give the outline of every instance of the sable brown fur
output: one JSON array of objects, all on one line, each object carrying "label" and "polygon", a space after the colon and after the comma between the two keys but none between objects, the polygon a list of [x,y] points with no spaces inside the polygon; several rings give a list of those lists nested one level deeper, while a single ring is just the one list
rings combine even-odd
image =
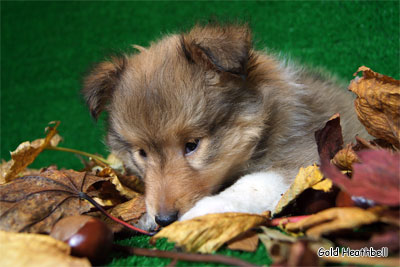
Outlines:
[{"label": "sable brown fur", "polygon": [[[273,170],[283,174],[289,183],[295,176],[299,167],[308,165],[318,161],[318,157],[314,134],[333,114],[340,112],[345,141],[349,143],[356,134],[366,134],[355,115],[351,96],[331,79],[321,78],[320,74],[283,63],[271,55],[253,50],[248,26],[233,25],[227,26],[201,26],[197,25],[188,33],[167,36],[146,48],[140,48],[140,52],[107,62],[100,63],[86,79],[83,92],[94,118],[105,108],[109,114],[109,125],[108,144],[112,151],[122,158],[129,169],[144,179],[146,186],[146,200],[148,211],[152,216],[176,211],[181,215],[192,207],[200,198],[217,192],[227,183],[233,182],[241,176],[252,172]],[[185,154],[185,144],[197,139],[201,140],[197,150],[189,155]]]}]

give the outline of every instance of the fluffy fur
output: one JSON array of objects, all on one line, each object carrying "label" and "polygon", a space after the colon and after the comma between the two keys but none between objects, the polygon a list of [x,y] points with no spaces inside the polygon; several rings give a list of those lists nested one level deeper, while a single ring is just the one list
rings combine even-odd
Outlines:
[{"label": "fluffy fur", "polygon": [[245,26],[194,26],[189,33],[169,35],[146,48],[140,47],[139,53],[115,58],[99,64],[85,80],[83,93],[92,114],[96,118],[104,109],[109,112],[107,141],[111,150],[123,160],[130,171],[143,178],[146,186],[146,204],[150,217],[166,218],[170,221],[177,218],[185,219],[211,212],[240,211],[245,212],[259,212],[273,208],[294,177],[300,166],[306,166],[319,160],[313,134],[335,113],[340,113],[346,143],[357,134],[365,134],[355,115],[351,96],[333,81],[318,73],[283,63],[273,56],[253,49],[250,30]]}]

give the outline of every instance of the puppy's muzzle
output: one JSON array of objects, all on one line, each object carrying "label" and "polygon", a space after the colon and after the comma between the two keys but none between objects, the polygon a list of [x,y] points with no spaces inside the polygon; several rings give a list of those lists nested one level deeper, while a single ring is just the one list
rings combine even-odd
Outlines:
[{"label": "puppy's muzzle", "polygon": [[177,211],[173,211],[166,214],[159,214],[155,216],[155,220],[157,224],[164,227],[167,226],[172,223],[178,219],[178,213]]}]

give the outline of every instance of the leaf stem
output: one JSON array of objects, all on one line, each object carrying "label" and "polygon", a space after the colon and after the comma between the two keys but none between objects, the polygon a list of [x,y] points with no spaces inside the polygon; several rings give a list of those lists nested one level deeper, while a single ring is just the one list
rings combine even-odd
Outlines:
[{"label": "leaf stem", "polygon": [[74,149],[62,147],[54,146],[46,146],[45,149],[52,150],[62,151],[76,154],[84,156],[95,159],[96,160],[108,165],[109,167],[110,163],[107,160],[100,156],[89,153],[82,151]]},{"label": "leaf stem", "polygon": [[85,193],[83,192],[79,192],[79,197],[88,201],[93,205],[106,216],[112,220],[130,229],[135,231],[149,236],[152,236],[156,233],[152,232],[148,232],[142,229],[136,227],[122,220],[121,220],[114,216],[110,214],[99,205],[95,200]]},{"label": "leaf stem", "polygon": [[234,266],[249,267],[253,267],[258,266],[237,258],[220,255],[205,254],[185,253],[181,252],[165,251],[153,249],[148,249],[117,245],[118,244],[114,244],[114,248],[121,252],[124,252],[132,255],[152,257],[165,258],[170,258],[174,260],[179,260],[195,262],[211,262],[224,264]]}]

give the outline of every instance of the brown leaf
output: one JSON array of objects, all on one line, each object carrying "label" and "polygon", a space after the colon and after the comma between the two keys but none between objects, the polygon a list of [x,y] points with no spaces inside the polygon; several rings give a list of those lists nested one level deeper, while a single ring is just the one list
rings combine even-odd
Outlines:
[{"label": "brown leaf", "polygon": [[253,231],[248,231],[229,241],[227,247],[232,250],[237,250],[251,252],[257,251],[256,250],[258,246],[259,240],[257,233]]},{"label": "brown leaf", "polygon": [[20,144],[15,151],[11,152],[11,159],[8,164],[1,169],[1,174],[0,181],[8,182],[18,177],[18,174],[34,161],[37,156],[48,146],[57,146],[60,141],[61,141],[61,137],[57,133],[57,128],[60,123],[59,121],[55,122],[51,122],[50,124],[54,124],[54,126],[46,128],[48,132],[46,137],[42,139],[38,139],[32,142],[27,141]]},{"label": "brown leaf", "polygon": [[365,150],[358,153],[358,155],[362,163],[357,163],[353,164],[353,174],[351,179],[341,173],[336,167],[332,165],[326,160],[322,158],[321,167],[322,172],[344,191],[353,196],[361,196],[381,204],[396,206],[400,206],[400,153],[394,153],[384,150]]},{"label": "brown leaf", "polygon": [[315,132],[315,137],[317,145],[320,158],[327,158],[332,159],[337,152],[342,148],[343,144],[342,130],[340,123],[340,117],[338,113],[333,115],[326,124],[323,128]]},{"label": "brown leaf", "polygon": [[[307,266],[314,266],[317,264],[310,264],[309,259],[315,261],[316,258],[310,253],[311,247],[323,247],[327,249],[334,246],[332,242],[326,239],[320,239],[316,240],[305,237],[300,235],[294,236],[289,233],[283,233],[282,231],[275,229],[261,226],[263,233],[259,234],[260,239],[265,246],[269,256],[271,257],[275,266],[279,266],[279,264],[285,262],[290,266],[298,266],[304,264]],[[305,253],[300,253],[300,251],[307,252]],[[300,247],[299,243],[303,244]]]},{"label": "brown leaf", "polygon": [[109,167],[105,167],[107,168],[104,168],[96,174],[97,176],[102,177],[109,177],[111,182],[120,193],[127,198],[130,199],[134,198],[142,194],[136,192],[128,187],[123,185],[120,181],[118,176],[116,172],[111,168]]},{"label": "brown leaf", "polygon": [[342,149],[338,152],[336,154],[332,160],[332,163],[342,170],[352,170],[352,164],[354,163],[358,163],[361,161],[360,160],[356,153],[353,149],[351,144],[347,144],[345,148]]},{"label": "brown leaf", "polygon": [[400,81],[394,79],[390,77],[377,73],[362,65],[354,75],[356,76],[361,70],[364,73],[362,78],[357,77],[349,84],[349,90],[354,92],[357,96],[355,103],[356,111],[359,119],[367,129],[368,133],[378,138],[381,138],[388,141],[398,148],[400,147]]},{"label": "brown leaf", "polygon": [[91,266],[90,262],[85,258],[78,258],[70,256],[70,247],[65,243],[46,235],[33,234],[19,233],[15,233],[0,231],[0,243],[2,246],[0,261],[0,266],[11,266],[15,267],[36,266],[83,266]]},{"label": "brown leaf", "polygon": [[332,186],[332,182],[328,179],[323,180],[323,176],[319,169],[315,164],[306,168],[300,168],[300,169],[295,179],[289,188],[284,194],[281,198],[277,205],[275,209],[274,214],[280,213],[288,204],[299,196],[303,192],[307,189],[312,188],[315,190],[322,190],[325,192],[329,191]]},{"label": "brown leaf", "polygon": [[[132,225],[136,224],[141,217],[146,211],[145,199],[143,195],[140,196],[125,202],[117,205],[109,210],[110,214]],[[103,221],[109,226],[114,233],[126,230],[124,226],[112,220],[100,213],[96,212],[96,216],[100,216]]]},{"label": "brown leaf", "polygon": [[135,198],[123,203],[118,205],[111,209],[110,213],[116,217],[120,218],[126,222],[136,221],[146,212],[146,208],[145,199],[143,195],[140,195]]},{"label": "brown leaf", "polygon": [[373,223],[379,221],[379,214],[378,209],[365,210],[360,208],[354,207],[343,207],[339,208],[331,208],[320,212],[304,219],[298,222],[293,223],[289,223],[284,226],[287,231],[302,231],[307,230],[306,232],[307,236],[318,238],[324,234],[328,234],[342,229],[352,229],[364,225]]},{"label": "brown leaf", "polygon": [[290,236],[285,234],[278,230],[261,226],[263,233],[259,234],[260,239],[264,245],[267,251],[269,256],[270,256],[274,263],[284,262],[288,257],[290,253],[290,246],[299,239],[296,237]]},{"label": "brown leaf", "polygon": [[86,173],[82,173],[71,170],[58,171],[58,170],[49,169],[37,176],[27,176],[18,178],[9,183],[0,186],[0,229],[8,231],[22,232],[49,233],[55,222],[64,217],[81,214],[90,210],[92,204],[79,198],[81,192],[87,192],[89,188],[96,183],[102,181],[106,181],[109,179],[99,177]]},{"label": "brown leaf", "polygon": [[222,213],[218,214],[209,214],[185,221],[176,222],[162,229],[161,231],[151,238],[151,242],[154,243],[161,238],[167,238],[171,242],[175,242],[177,246],[182,247],[189,252],[211,253],[217,250],[225,243],[252,228],[260,225],[266,223],[267,219],[266,217],[258,214],[236,213]]}]

